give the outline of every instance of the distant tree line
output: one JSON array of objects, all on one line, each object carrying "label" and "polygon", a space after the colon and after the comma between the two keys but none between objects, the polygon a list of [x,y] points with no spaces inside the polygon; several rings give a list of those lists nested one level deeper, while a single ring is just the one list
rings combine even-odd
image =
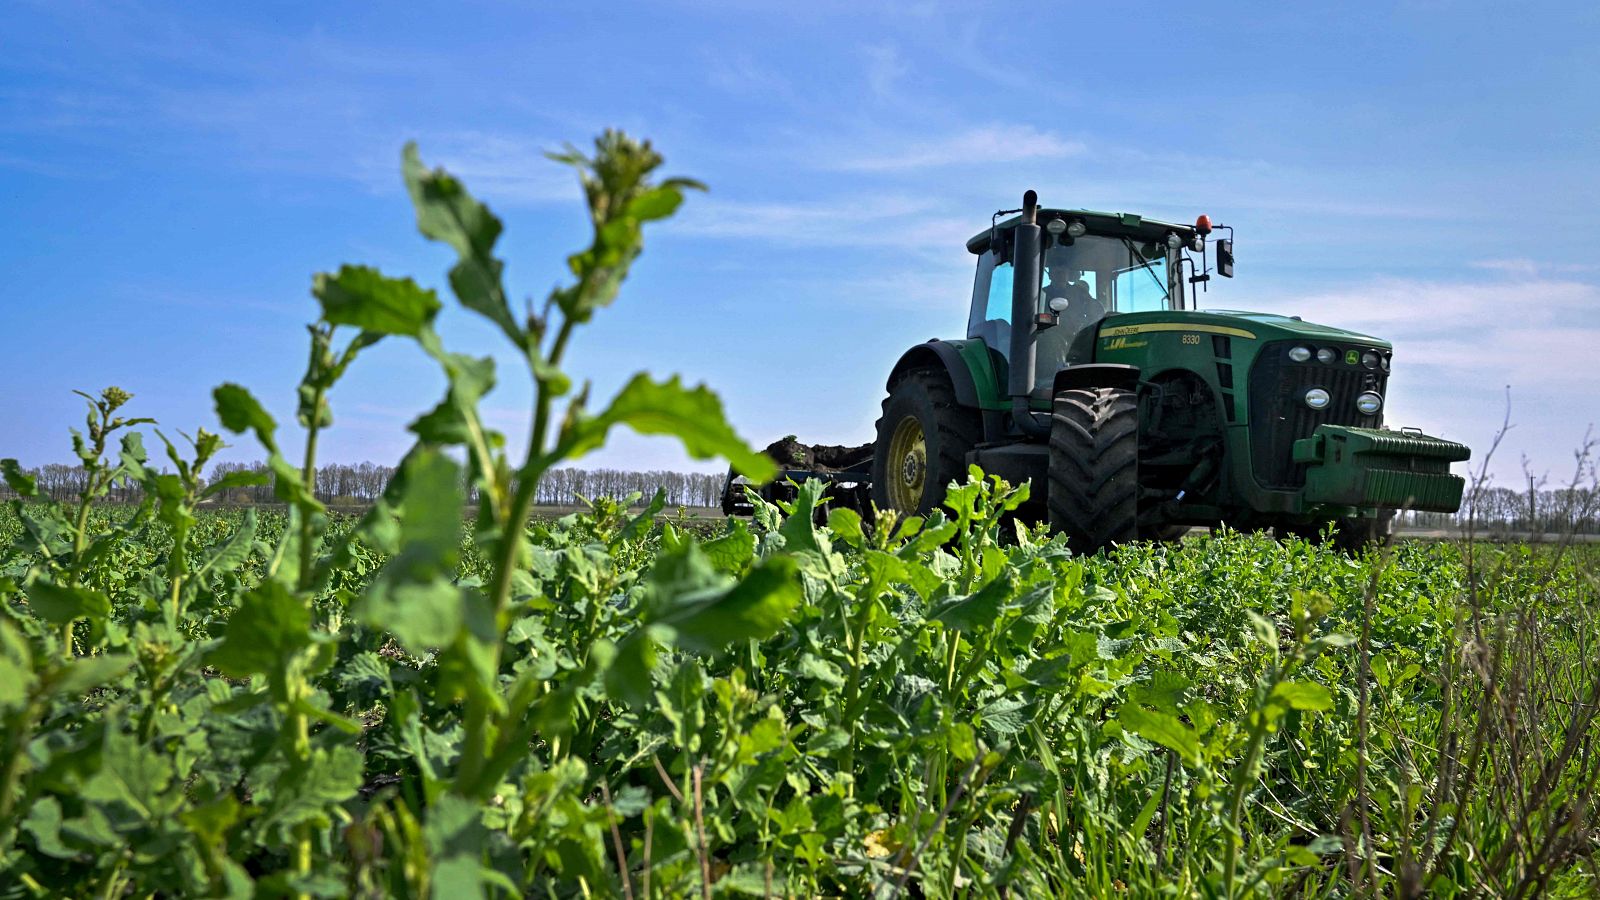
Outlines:
[{"label": "distant tree line", "polygon": [[[634,471],[606,468],[595,469],[563,468],[549,471],[536,489],[535,502],[541,505],[568,506],[578,504],[578,497],[624,497],[637,491],[645,502],[659,489],[665,490],[667,506],[718,507],[725,479],[723,474],[688,473],[662,470]],[[1593,486],[1519,491],[1503,487],[1484,488],[1476,499],[1477,527],[1521,532],[1600,534],[1600,487]],[[364,462],[357,464],[327,464],[316,470],[315,491],[319,499],[334,505],[366,505],[377,499],[395,472],[394,467]],[[51,464],[28,470],[43,493],[59,502],[77,498],[87,481],[83,468],[75,465]],[[1458,514],[1402,512],[1398,524],[1422,528],[1454,529],[1465,525],[1472,508],[1465,504]],[[275,502],[270,479],[262,485],[230,488],[213,499],[223,504],[267,504]],[[234,471],[266,472],[265,463],[220,463],[213,466],[207,474],[214,480]],[[136,484],[123,483],[113,486],[109,498],[113,502],[139,502],[142,493]],[[1,482],[0,497],[15,496]]]},{"label": "distant tree line", "polygon": [[[637,491],[646,503],[658,489],[665,491],[667,506],[710,507],[719,506],[725,475],[657,470],[639,472],[606,468],[598,469],[562,468],[547,473],[536,490],[536,504],[566,506],[579,504],[578,497],[624,497]],[[316,469],[314,490],[318,499],[336,505],[365,505],[377,500],[396,471],[394,467],[364,462],[357,464],[327,464]],[[80,465],[50,464],[28,470],[45,496],[64,502],[76,498],[86,486],[86,473]],[[212,498],[222,504],[267,504],[275,502],[270,476],[260,485],[229,488]],[[224,462],[213,465],[206,474],[212,482],[234,472],[253,471],[267,475],[265,463]],[[143,494],[136,483],[115,484],[108,499],[112,502],[138,502]],[[0,482],[0,497],[15,496]]]},{"label": "distant tree line", "polygon": [[1401,514],[1400,523],[1422,528],[1463,528],[1474,509],[1478,528],[1497,528],[1511,532],[1600,534],[1600,486],[1590,485],[1546,490],[1532,489],[1519,492],[1507,487],[1486,487],[1463,504],[1462,510],[1455,514],[1409,512]]},{"label": "distant tree line", "polygon": [[726,478],[725,474],[689,473],[662,470],[634,471],[611,469],[583,469],[570,467],[552,470],[541,480],[535,494],[535,502],[542,505],[566,505],[574,503],[577,496],[592,498],[602,496],[623,497],[638,491],[647,502],[658,489],[665,490],[667,506],[718,507]]}]

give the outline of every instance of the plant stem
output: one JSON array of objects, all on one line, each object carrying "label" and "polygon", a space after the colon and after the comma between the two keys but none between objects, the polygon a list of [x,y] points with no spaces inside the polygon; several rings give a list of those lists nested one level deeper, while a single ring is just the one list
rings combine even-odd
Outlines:
[{"label": "plant stem", "polygon": [[[310,420],[307,430],[302,477],[306,490],[315,498],[315,463],[321,410],[326,388],[319,386],[315,389]],[[309,588],[313,570],[313,559],[311,544],[314,534],[314,524],[309,513],[302,509],[300,527],[299,568],[298,587],[303,591]]]},{"label": "plant stem", "polygon": [[1255,772],[1269,724],[1266,709],[1278,684],[1288,679],[1295,665],[1292,658],[1275,672],[1261,695],[1262,699],[1255,713],[1257,721],[1253,724],[1244,760],[1238,770],[1229,801],[1229,825],[1226,836],[1224,897],[1233,898],[1238,848],[1242,840],[1239,826],[1244,796],[1248,786],[1255,779]]},{"label": "plant stem", "polygon": [[[68,574],[68,586],[76,586],[79,582],[82,563],[82,555],[87,539],[87,521],[92,503],[92,499],[100,487],[100,471],[96,468],[90,472],[89,481],[80,497],[80,503],[75,522],[71,568]],[[74,659],[74,626],[77,619],[72,619],[62,625],[62,659],[69,660]],[[103,438],[96,442],[96,460],[103,451]]]},{"label": "plant stem", "polygon": [[34,721],[39,712],[39,703],[35,698],[23,711],[7,743],[5,758],[0,765],[0,846],[10,846],[10,833],[16,824],[12,814],[16,803],[21,777],[21,760],[26,746],[31,737]]},{"label": "plant stem", "polygon": [[[502,520],[499,551],[495,559],[489,599],[498,637],[489,648],[488,670],[497,680],[503,644],[504,611],[509,602],[512,575],[517,565],[523,530],[530,511],[540,472],[538,468],[546,440],[553,394],[547,382],[535,373],[535,408],[524,464],[517,474],[515,492]],[[458,794],[473,795],[484,789],[478,784],[488,743],[490,709],[480,695],[469,699],[465,713],[465,734],[455,788]],[[571,319],[564,319],[546,362],[551,369],[558,366],[573,326]]]}]

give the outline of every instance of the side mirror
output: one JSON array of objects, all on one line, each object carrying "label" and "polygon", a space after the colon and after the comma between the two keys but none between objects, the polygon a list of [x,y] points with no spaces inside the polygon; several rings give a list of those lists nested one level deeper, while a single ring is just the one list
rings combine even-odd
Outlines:
[{"label": "side mirror", "polygon": [[1233,239],[1221,239],[1216,242],[1217,265],[1216,270],[1219,275],[1230,278],[1234,277]]}]

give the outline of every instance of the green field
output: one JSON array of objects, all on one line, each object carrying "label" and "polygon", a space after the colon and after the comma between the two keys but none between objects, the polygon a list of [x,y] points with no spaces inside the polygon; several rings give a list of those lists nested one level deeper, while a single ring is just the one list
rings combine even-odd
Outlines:
[{"label": "green field", "polygon": [[[735,435],[711,391],[639,374],[599,411],[559,365],[572,333],[611,302],[639,249],[642,224],[671,214],[693,182],[648,178],[661,159],[647,146],[607,132],[591,158],[569,151],[586,189],[595,234],[540,313],[514,316],[500,283],[499,222],[454,179],[406,154],[406,177],[423,233],[456,250],[450,282],[463,306],[488,318],[526,362],[534,394],[526,456],[515,461],[478,412],[496,377],[494,360],[449,352],[431,325],[441,302],[414,282],[350,265],[313,282],[320,309],[297,399],[303,446],[292,463],[276,422],[245,388],[227,383],[213,393],[222,428],[259,443],[268,468],[207,478],[221,439],[204,429],[152,459],[123,390],[101,391],[73,445],[87,478],[79,500],[49,501],[14,460],[0,462],[14,499],[0,515],[0,897],[353,896],[878,897],[1594,896],[1600,685],[1600,548],[1408,542],[1354,559],[1310,543],[1231,533],[1125,546],[1087,559],[1010,516],[1026,492],[973,474],[927,519],[816,512],[820,488],[809,484],[789,509],[760,502],[752,521],[685,519],[607,499],[561,519],[531,517],[539,477],[603,444],[613,426],[676,437],[694,458],[722,457],[758,481],[774,467]],[[446,395],[411,424],[416,441],[373,506],[358,517],[329,511],[313,492],[319,434],[334,423],[330,395],[359,352],[380,340],[411,341],[448,379]],[[282,509],[208,509],[217,492],[268,482]],[[139,505],[95,505],[129,493]]]},{"label": "green field", "polygon": [[[472,891],[618,895],[693,896],[708,871],[716,894],[862,895],[903,885],[926,896],[1075,895],[1281,891],[1340,897],[1367,880],[1392,893],[1409,877],[1435,895],[1546,878],[1555,896],[1593,892],[1593,757],[1595,553],[1478,548],[1471,564],[1455,544],[1406,544],[1356,562],[1320,547],[1247,535],[1200,537],[1081,561],[1035,533],[999,528],[992,491],[969,486],[952,521],[888,539],[837,513],[832,530],[769,507],[755,522],[697,534],[609,507],[539,527],[499,649],[498,695],[516,714],[468,783],[462,699],[477,679],[468,656],[433,651],[436,636],[458,627],[443,606],[403,594],[394,572],[430,553],[459,558],[451,589],[468,591],[489,573],[458,534],[431,548],[389,546],[345,517],[328,529],[340,566],[323,574],[303,616],[270,573],[286,516],[237,511],[197,519],[191,572],[174,592],[166,528],[117,509],[90,519],[96,530],[128,529],[78,588],[17,595],[14,586],[38,560],[38,507],[0,520],[8,601],[0,705],[6,716],[3,871],[11,896],[283,893],[464,896]],[[58,640],[68,612],[81,612],[70,652]]]}]

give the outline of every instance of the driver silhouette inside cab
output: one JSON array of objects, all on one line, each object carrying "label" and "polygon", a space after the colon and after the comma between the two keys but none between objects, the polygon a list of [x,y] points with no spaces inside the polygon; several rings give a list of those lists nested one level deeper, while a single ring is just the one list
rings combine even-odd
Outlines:
[{"label": "driver silhouette inside cab", "polygon": [[1047,308],[1057,316],[1057,325],[1040,331],[1036,340],[1036,369],[1038,386],[1049,386],[1052,382],[1055,371],[1067,365],[1071,345],[1079,333],[1105,317],[1105,307],[1094,297],[1090,289],[1081,279],[1081,274],[1077,267],[1054,261],[1047,268],[1049,279],[1042,292]]}]

